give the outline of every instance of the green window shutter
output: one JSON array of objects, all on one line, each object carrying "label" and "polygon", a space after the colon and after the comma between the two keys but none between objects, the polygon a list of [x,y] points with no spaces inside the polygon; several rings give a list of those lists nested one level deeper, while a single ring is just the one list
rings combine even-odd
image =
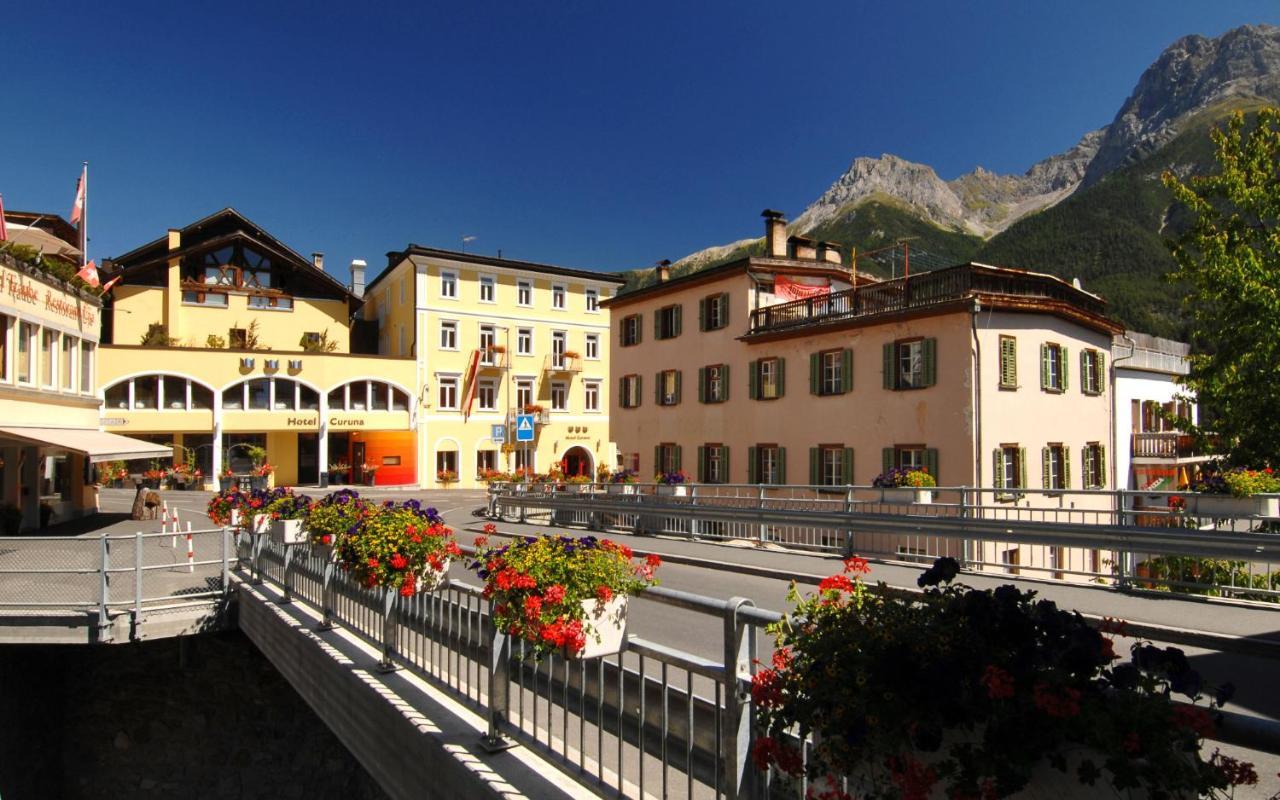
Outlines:
[{"label": "green window shutter", "polygon": [[938,466],[938,450],[935,448],[926,448],[924,451],[924,465],[929,474],[933,477],[936,483],[940,486],[942,485],[939,477]]},{"label": "green window shutter", "polygon": [[674,387],[674,403],[678,405],[681,401],[682,375],[682,371],[678,370],[674,373],[675,380]]},{"label": "green window shutter", "polygon": [[697,446],[696,480],[701,483],[706,481],[705,469],[706,459],[706,446]]},{"label": "green window shutter", "polygon": [[786,484],[786,447],[777,447],[777,464],[776,475],[777,473],[776,483],[781,484]]},{"label": "green window shutter", "polygon": [[1016,339],[1009,337],[1000,339],[1001,347],[1000,383],[1005,387],[1016,387],[1017,379]]},{"label": "green window shutter", "polygon": [[1081,393],[1090,394],[1088,390],[1090,366],[1088,357],[1089,351],[1083,348],[1079,354],[1080,370],[1080,383]]},{"label": "green window shutter", "polygon": [[635,389],[634,393],[636,401],[635,407],[639,407],[641,403],[642,393],[642,375],[634,375]]},{"label": "green window shutter", "polygon": [[1064,488],[1071,488],[1070,452],[1069,447],[1063,447],[1062,450],[1063,463],[1062,468],[1062,483]]},{"label": "green window shutter", "polygon": [[654,473],[655,475],[663,470],[662,457],[662,445],[655,445],[654,452]]},{"label": "green window shutter", "polygon": [[721,475],[721,483],[731,483],[731,470],[729,458],[729,446],[723,446],[720,448],[721,454],[721,464],[722,468]]},{"label": "green window shutter", "polygon": [[704,298],[698,302],[699,314],[699,331],[707,331],[707,309],[708,299]]},{"label": "green window shutter", "polygon": [[1095,387],[1100,394],[1105,391],[1107,386],[1107,373],[1105,364],[1106,354],[1102,351],[1098,351],[1095,360],[1095,364],[1097,375],[1095,381]]},{"label": "green window shutter", "polygon": [[759,378],[760,364],[759,360],[754,360],[749,363],[749,399],[754,400],[759,399],[760,395],[758,386],[759,384]]},{"label": "green window shutter", "polygon": [[927,338],[923,340],[922,346],[924,365],[924,385],[929,386],[936,385],[936,338]]},{"label": "green window shutter", "polygon": [[1082,488],[1088,489],[1092,473],[1092,456],[1091,449],[1086,445],[1082,450]]},{"label": "green window shutter", "polygon": [[663,391],[663,373],[660,371],[655,374],[655,403],[660,406],[663,402],[662,389]]},{"label": "green window shutter", "polygon": [[896,383],[894,379],[894,346],[891,342],[883,345],[882,353],[883,367],[883,388],[890,390],[895,389]]},{"label": "green window shutter", "polygon": [[643,319],[642,315],[638,314],[636,316],[636,324],[635,331],[636,335],[635,340],[636,344],[640,343],[642,339],[643,323]]},{"label": "green window shutter", "polygon": [[708,399],[708,392],[707,367],[700,367],[698,370],[698,401],[701,403],[706,403]]},{"label": "green window shutter", "polygon": [[759,483],[758,454],[758,448],[754,447],[748,447],[748,484],[754,484]]},{"label": "green window shutter", "polygon": [[842,355],[842,391],[847,393],[853,390],[853,353],[852,349],[844,349]]},{"label": "green window shutter", "polygon": [[721,394],[717,401],[727,401],[729,398],[730,383],[729,378],[729,365],[725,364],[720,366],[721,372]]},{"label": "green window shutter", "polygon": [[674,445],[674,468],[677,472],[682,469],[682,447],[679,445]]},{"label": "green window shutter", "polygon": [[1051,485],[1051,449],[1047,447],[1042,448],[1042,487],[1048,489],[1053,488]]},{"label": "green window shutter", "polygon": [[843,480],[844,484],[849,485],[853,484],[854,466],[854,452],[853,448],[844,448],[842,461],[843,473]]},{"label": "green window shutter", "polygon": [[1106,447],[1101,445],[1097,449],[1098,468],[1097,471],[1099,488],[1105,488],[1107,485],[1106,460]]},{"label": "green window shutter", "polygon": [[1048,345],[1041,344],[1040,349],[1041,373],[1041,389],[1050,389],[1049,375],[1051,352]]},{"label": "green window shutter", "polygon": [[993,452],[993,486],[998,489],[1004,489],[1004,476],[1005,472],[1004,465],[1004,453],[1002,448],[995,448]]},{"label": "green window shutter", "polygon": [[626,391],[627,383],[627,379],[623,377],[618,379],[618,395],[621,407],[625,408],[629,407],[629,399]]},{"label": "green window shutter", "polygon": [[1063,392],[1067,391],[1069,384],[1069,371],[1068,366],[1069,362],[1068,355],[1068,348],[1064,347],[1059,347],[1059,372],[1061,383],[1061,389]]},{"label": "green window shutter", "polygon": [[729,293],[722,293],[719,297],[720,322],[722,327],[727,326],[729,319]]},{"label": "green window shutter", "polygon": [[776,381],[777,387],[776,395],[779,399],[784,396],[785,384],[785,367],[786,361],[784,357],[778,357],[776,361],[776,371],[777,377]]},{"label": "green window shutter", "polygon": [[820,394],[821,384],[821,357],[819,353],[810,353],[810,368],[809,373],[811,394],[817,395]]},{"label": "green window shutter", "polygon": [[809,449],[810,470],[809,473],[809,485],[819,485],[821,476],[820,465],[821,452],[819,448],[813,447]]},{"label": "green window shutter", "polygon": [[674,307],[673,332],[673,336],[679,336],[682,331],[682,306],[678,305]]},{"label": "green window shutter", "polygon": [[1019,488],[1027,488],[1026,463],[1026,448],[1018,448]]},{"label": "green window shutter", "polygon": [[896,452],[894,447],[882,448],[882,472],[887,472],[893,469],[895,464],[895,460]]},{"label": "green window shutter", "polygon": [[661,322],[662,314],[662,310],[660,309],[654,312],[654,338],[657,340],[662,338]]}]

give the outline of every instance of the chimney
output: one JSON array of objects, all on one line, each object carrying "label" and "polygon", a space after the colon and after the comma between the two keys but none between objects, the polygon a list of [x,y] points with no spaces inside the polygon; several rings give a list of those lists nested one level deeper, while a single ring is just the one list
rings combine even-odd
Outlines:
[{"label": "chimney", "polygon": [[365,286],[365,279],[367,264],[363,259],[356,259],[351,262],[350,270],[351,274],[351,283],[349,287],[350,291],[357,297],[363,297]]},{"label": "chimney", "polygon": [[168,250],[171,251],[177,250],[181,248],[181,229],[171,228],[168,231]]},{"label": "chimney", "polygon": [[311,255],[314,267],[320,271],[324,271],[324,255],[320,252],[313,252]]},{"label": "chimney", "polygon": [[787,254],[786,227],[787,223],[783,212],[767,209],[760,214],[765,220],[765,236],[766,242],[765,253],[766,257],[785,258]]},{"label": "chimney", "polygon": [[657,263],[656,270],[657,279],[659,283],[664,283],[670,281],[670,268],[671,262],[665,259]]},{"label": "chimney", "polygon": [[842,264],[840,249],[838,244],[830,242],[820,242],[818,248],[818,260],[838,265]]},{"label": "chimney", "polygon": [[817,261],[817,247],[814,240],[799,236],[793,236],[788,239],[791,251],[791,257],[797,260]]}]

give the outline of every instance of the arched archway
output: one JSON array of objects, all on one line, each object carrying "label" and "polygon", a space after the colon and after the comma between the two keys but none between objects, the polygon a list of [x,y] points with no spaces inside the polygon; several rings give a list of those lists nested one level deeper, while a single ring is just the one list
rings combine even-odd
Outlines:
[{"label": "arched archway", "polygon": [[561,466],[565,477],[572,477],[582,475],[594,479],[594,462],[590,451],[581,446],[574,446],[567,450],[561,460]]}]

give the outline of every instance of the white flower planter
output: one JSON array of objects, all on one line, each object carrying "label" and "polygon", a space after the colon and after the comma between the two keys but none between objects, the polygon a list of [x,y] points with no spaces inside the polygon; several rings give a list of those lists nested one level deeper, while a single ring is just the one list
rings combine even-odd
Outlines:
[{"label": "white flower planter", "polygon": [[241,527],[241,513],[239,509],[230,510],[229,526],[235,528]]},{"label": "white flower planter", "polygon": [[614,483],[610,483],[607,490],[609,494],[635,494],[636,488],[635,484]]},{"label": "white flower planter", "polygon": [[271,521],[269,517],[265,514],[259,514],[251,517],[252,523],[252,532],[256,534],[264,534],[269,532]]},{"label": "white flower planter", "polygon": [[583,626],[586,641],[583,649],[575,653],[563,652],[565,658],[578,660],[612,655],[621,652],[625,643],[628,603],[628,597],[624,595],[617,595],[605,604],[593,599],[581,602],[584,612]]},{"label": "white flower planter", "polygon": [[336,549],[331,545],[319,544],[311,543],[311,556],[314,558],[319,558],[325,561],[332,561],[336,562],[337,556]]},{"label": "white flower planter", "polygon": [[446,586],[448,580],[447,575],[452,559],[446,559],[441,570],[433,570],[428,564],[416,573],[415,594],[420,594],[438,591]]},{"label": "white flower planter", "polygon": [[1207,494],[1192,494],[1194,502],[1189,511],[1200,516],[1219,518],[1234,517],[1280,517],[1280,498],[1268,496],[1258,496],[1236,497],[1229,495]]},{"label": "white flower planter", "polygon": [[893,505],[927,504],[932,502],[933,490],[911,487],[882,488],[883,503]]},{"label": "white flower planter", "polygon": [[657,495],[679,496],[682,497],[687,495],[687,487],[682,484],[667,485],[665,484],[657,484]]},{"label": "white flower planter", "polygon": [[302,544],[308,541],[307,535],[303,528],[303,521],[295,519],[270,520],[270,536],[272,541],[277,544],[290,545]]}]

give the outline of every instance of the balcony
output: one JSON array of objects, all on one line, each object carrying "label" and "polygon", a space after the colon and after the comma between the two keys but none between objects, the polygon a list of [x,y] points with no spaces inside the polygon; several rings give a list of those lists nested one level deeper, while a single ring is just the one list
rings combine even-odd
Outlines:
[{"label": "balcony", "polygon": [[1188,459],[1197,457],[1192,436],[1177,432],[1146,432],[1132,434],[1131,452],[1134,459],[1144,458],[1151,459]]},{"label": "balcony", "polygon": [[546,409],[540,406],[527,406],[525,411],[516,410],[515,414],[509,415],[505,421],[509,428],[513,430],[516,423],[515,415],[526,413],[531,414],[534,418],[534,422],[536,426],[543,426],[550,423],[550,412]]},{"label": "balcony", "polygon": [[564,374],[579,373],[583,370],[581,357],[575,354],[563,354],[551,353],[544,358],[543,373],[554,374]]},{"label": "balcony", "polygon": [[491,350],[481,349],[479,352],[478,370],[481,372],[501,372],[507,370],[510,366],[510,355],[504,350]]},{"label": "balcony", "polygon": [[976,297],[998,301],[1004,298],[1021,306],[1040,303],[1072,306],[1089,314],[1101,317],[1105,315],[1105,302],[1054,277],[1021,271],[975,265],[962,265],[799,300],[769,306],[752,311],[749,335],[777,332],[812,325],[820,325],[898,313],[953,303]]}]

